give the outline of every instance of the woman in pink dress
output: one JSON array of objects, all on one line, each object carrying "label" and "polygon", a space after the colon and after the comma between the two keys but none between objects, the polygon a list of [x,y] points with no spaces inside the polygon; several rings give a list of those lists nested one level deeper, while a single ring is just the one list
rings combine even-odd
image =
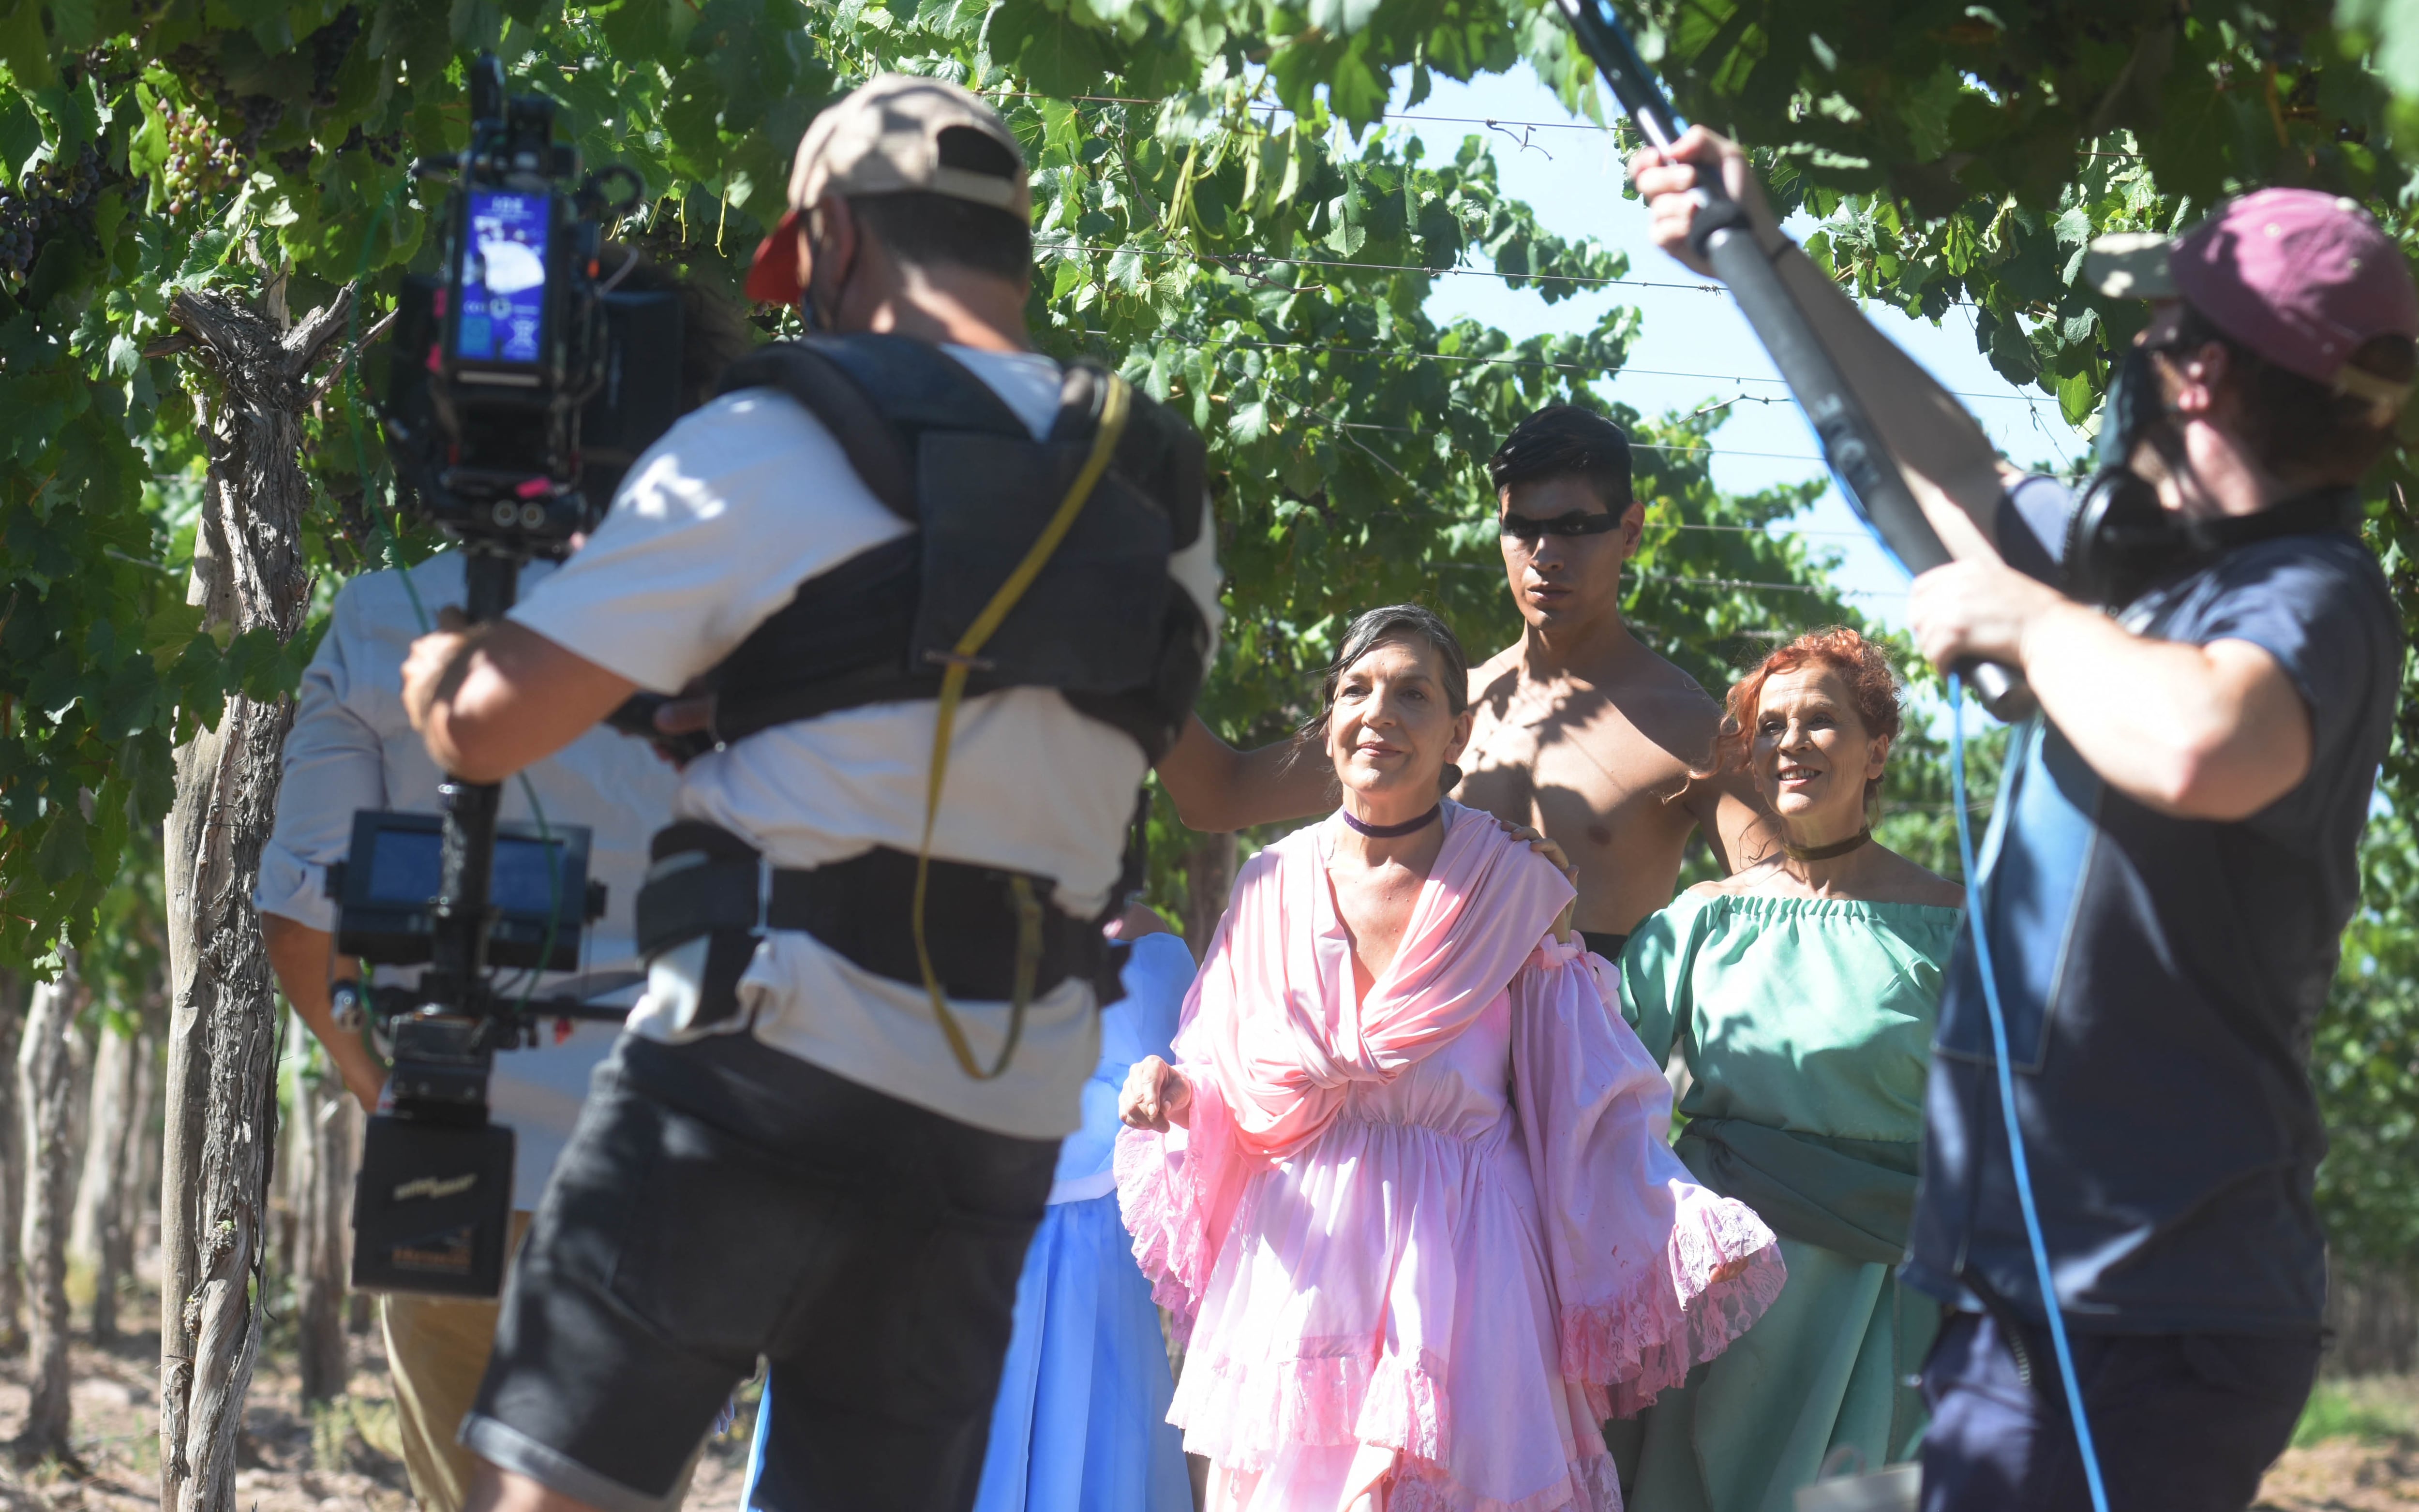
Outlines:
[{"label": "woman in pink dress", "polygon": [[1580,949],[1569,928],[1574,889],[1555,866],[1485,814],[1441,800],[1471,728],[1464,654],[1440,619],[1408,604],[1373,611],[1353,623],[1324,689],[1323,738],[1343,790],[1340,812],[1273,845],[1245,864],[1187,1003],[1173,1066],[1150,1057],[1128,1077],[1116,1165],[1123,1214],[1138,1257],[1189,1350],[1169,1418],[1210,1462],[1213,1512],[1616,1512],[1622,1504],[1597,1424],[1634,1412],[1740,1335],[1778,1292],[1784,1277],[1774,1237],[1747,1207],[1697,1186],[1666,1145],[1670,1088],[1616,1010],[1610,966]]}]

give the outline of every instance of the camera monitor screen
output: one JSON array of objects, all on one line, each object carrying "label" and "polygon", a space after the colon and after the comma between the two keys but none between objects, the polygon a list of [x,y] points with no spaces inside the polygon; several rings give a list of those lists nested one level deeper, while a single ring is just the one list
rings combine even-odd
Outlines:
[{"label": "camera monitor screen", "polygon": [[468,235],[462,253],[461,303],[455,325],[455,354],[462,361],[535,366],[542,360],[551,196],[476,189],[469,196]]},{"label": "camera monitor screen", "polygon": [[[489,896],[501,913],[543,919],[549,913],[569,911],[558,908],[560,890],[572,880],[562,869],[564,848],[560,839],[550,842],[500,833],[495,848]],[[371,853],[366,901],[383,905],[421,906],[437,896],[440,880],[440,834],[435,831],[384,830]]]},{"label": "camera monitor screen", "polygon": [[[340,871],[331,867],[331,891],[339,902],[337,950],[380,964],[412,964],[429,960],[435,918],[431,906],[440,888],[442,820],[433,813],[362,811],[356,815],[352,848]],[[490,965],[571,970],[578,966],[584,924],[597,908],[587,880],[592,833],[582,825],[555,825],[542,836],[533,824],[499,823],[489,885],[493,917],[487,946]]]}]

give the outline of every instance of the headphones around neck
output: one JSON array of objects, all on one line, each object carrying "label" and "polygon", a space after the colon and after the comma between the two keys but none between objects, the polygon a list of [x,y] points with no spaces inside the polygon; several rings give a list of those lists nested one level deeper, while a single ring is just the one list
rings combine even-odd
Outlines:
[{"label": "headphones around neck", "polygon": [[2354,487],[2326,486],[2289,497],[2253,515],[2188,520],[2162,507],[2154,485],[2128,467],[2104,467],[2090,480],[2070,516],[2062,561],[2061,587],[2070,598],[2121,611],[2151,588],[2191,572],[2241,546],[2286,536],[2356,529],[2363,512]]}]

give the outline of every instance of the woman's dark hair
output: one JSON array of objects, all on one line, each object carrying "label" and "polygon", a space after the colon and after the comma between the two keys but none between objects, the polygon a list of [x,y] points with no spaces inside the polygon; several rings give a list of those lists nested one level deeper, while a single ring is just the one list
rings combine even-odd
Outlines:
[{"label": "woman's dark hair", "polygon": [[[1304,744],[1323,743],[1342,680],[1356,664],[1379,646],[1393,641],[1420,645],[1436,656],[1449,712],[1456,717],[1468,709],[1469,665],[1465,650],[1450,627],[1436,612],[1417,603],[1398,603],[1366,611],[1352,620],[1321,680],[1318,711],[1301,725],[1297,737]],[[1449,765],[1443,787],[1449,790],[1458,780],[1458,772]]]},{"label": "woman's dark hair", "polygon": [[1509,486],[1574,475],[1585,479],[1613,513],[1625,512],[1633,501],[1629,441],[1620,427],[1602,416],[1575,405],[1560,404],[1543,407],[1518,423],[1487,463],[1490,480],[1499,496]]},{"label": "woman's dark hair", "polygon": [[938,193],[904,191],[897,193],[849,197],[850,208],[899,262],[918,267],[951,264],[1020,283],[1031,274],[1031,225],[1009,211]]},{"label": "woman's dark hair", "polygon": [[[2239,396],[2243,438],[2259,466],[2281,479],[2332,484],[2355,484],[2394,442],[2396,428],[2391,417],[2380,424],[2372,400],[2346,393],[2273,363],[2227,335],[2187,301],[2174,339],[2160,349],[2180,357],[2213,343],[2226,348],[2229,356],[2228,381]],[[2410,338],[2390,334],[2374,337],[2350,353],[2346,363],[2391,383],[2409,384],[2419,370],[2419,355]]]}]

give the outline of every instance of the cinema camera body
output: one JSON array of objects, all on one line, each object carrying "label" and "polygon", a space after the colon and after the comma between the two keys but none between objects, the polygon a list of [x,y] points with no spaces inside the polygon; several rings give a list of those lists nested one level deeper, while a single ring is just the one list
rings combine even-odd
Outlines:
[{"label": "cinema camera body", "polygon": [[[407,503],[457,541],[465,556],[467,618],[492,621],[511,607],[523,564],[564,557],[575,535],[598,520],[627,467],[678,416],[682,315],[676,293],[617,288],[637,257],[602,245],[603,220],[638,203],[640,180],[619,165],[582,176],[576,149],[555,140],[557,102],[541,95],[507,97],[501,65],[489,53],[470,70],[470,141],[460,155],[416,161],[415,177],[449,181],[443,272],[407,278],[401,292],[381,419]],[[374,965],[424,968],[416,986],[336,984],[338,1023],[379,1022],[393,1046],[389,1105],[370,1121],[355,1197],[355,1287],[486,1297],[500,1291],[509,1232],[515,1136],[488,1118],[487,1081],[496,1052],[536,1044],[542,1025],[567,1018],[621,1018],[624,1009],[593,1007],[578,991],[535,998],[519,989],[542,972],[577,969],[584,926],[604,913],[604,889],[587,878],[591,834],[582,826],[498,823],[499,785],[443,781],[439,814],[360,811],[347,861],[329,869],[338,952]]]}]

